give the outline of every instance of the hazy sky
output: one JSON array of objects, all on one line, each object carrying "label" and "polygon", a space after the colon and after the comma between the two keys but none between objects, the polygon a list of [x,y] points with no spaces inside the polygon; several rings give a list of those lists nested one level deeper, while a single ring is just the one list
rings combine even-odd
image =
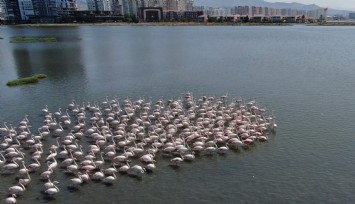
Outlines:
[{"label": "hazy sky", "polygon": [[337,9],[355,10],[355,0],[266,0],[264,1],[273,2],[288,2],[286,3],[295,2],[306,4],[314,4],[318,5],[322,7],[328,7],[332,8]]}]

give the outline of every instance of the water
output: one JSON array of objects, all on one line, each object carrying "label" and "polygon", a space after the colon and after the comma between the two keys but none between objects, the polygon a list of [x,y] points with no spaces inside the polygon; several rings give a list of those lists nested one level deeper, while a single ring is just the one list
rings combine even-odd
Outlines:
[{"label": "water", "polygon": [[[159,159],[157,172],[144,176],[142,181],[119,175],[118,181],[110,187],[96,183],[90,183],[73,192],[67,189],[69,177],[56,172],[55,177],[61,182],[59,186],[61,190],[54,200],[46,200],[40,192],[44,182],[34,179],[23,196],[18,198],[18,203],[167,203],[301,203],[353,203],[355,199],[354,128],[354,96],[355,77],[353,52],[355,48],[355,27],[310,27],[306,26],[272,27],[139,27],[132,26],[110,27],[83,26],[79,27],[48,27],[38,28],[1,26],[0,55],[0,123],[6,121],[15,125],[28,113],[31,124],[38,124],[42,121],[41,110],[46,104],[53,113],[60,107],[64,108],[73,100],[80,102],[104,100],[105,96],[136,99],[142,96],[151,97],[153,101],[158,98],[176,98],[189,91],[198,96],[207,95],[221,96],[227,93],[231,97],[255,98],[276,115],[278,126],[277,132],[269,138],[269,142],[257,145],[246,151],[230,152],[225,156],[201,157],[190,163],[185,163],[178,170],[168,167],[168,159]],[[46,73],[48,78],[35,85],[16,87],[6,87],[7,81],[37,73]],[[9,40],[17,36],[47,36],[59,38],[59,43],[10,44]],[[17,182],[13,176],[0,176],[0,199],[5,199],[7,189]]]}]

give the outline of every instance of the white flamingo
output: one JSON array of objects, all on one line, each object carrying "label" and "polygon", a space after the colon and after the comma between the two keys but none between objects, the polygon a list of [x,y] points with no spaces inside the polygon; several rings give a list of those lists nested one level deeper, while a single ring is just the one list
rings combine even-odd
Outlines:
[{"label": "white flamingo", "polygon": [[113,183],[117,178],[115,174],[116,173],[112,173],[112,175],[105,177],[102,181],[104,182],[102,183],[109,184],[113,184]]},{"label": "white flamingo", "polygon": [[22,195],[25,189],[25,186],[20,183],[19,186],[13,186],[8,189],[9,194]]},{"label": "white flamingo", "polygon": [[5,204],[14,204],[18,201],[16,199],[17,195],[16,194],[12,194],[10,197],[6,198],[5,202],[7,203]]},{"label": "white flamingo", "polygon": [[47,195],[52,196],[53,196],[59,192],[60,191],[58,187],[54,184],[53,183],[53,187],[49,188],[44,191]]}]

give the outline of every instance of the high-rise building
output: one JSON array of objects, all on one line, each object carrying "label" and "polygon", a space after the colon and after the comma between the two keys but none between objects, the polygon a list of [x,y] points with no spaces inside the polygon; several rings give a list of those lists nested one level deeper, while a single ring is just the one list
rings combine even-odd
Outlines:
[{"label": "high-rise building", "polygon": [[124,15],[134,16],[138,16],[138,4],[137,0],[122,0],[122,4],[123,12]]},{"label": "high-rise building", "polygon": [[21,20],[28,20],[32,17],[34,16],[34,10],[32,2],[32,0],[18,0],[19,9],[20,9]]},{"label": "high-rise building", "polygon": [[110,0],[87,0],[88,8],[89,11],[111,11],[111,5],[112,5]]},{"label": "high-rise building", "polygon": [[123,11],[122,10],[122,0],[111,0],[111,10],[114,15],[122,15]]},{"label": "high-rise building", "polygon": [[148,3],[149,4],[148,7],[163,7],[163,0],[149,0]]},{"label": "high-rise building", "polygon": [[183,11],[192,11],[193,9],[193,1],[191,0],[163,0],[163,10]]},{"label": "high-rise building", "polygon": [[237,14],[243,16],[252,16],[252,7],[250,6],[239,6],[235,7],[235,14]]},{"label": "high-rise building", "polygon": [[0,0],[0,20],[4,20],[4,5],[2,1],[3,0]]},{"label": "high-rise building", "polygon": [[63,16],[68,15],[70,11],[74,11],[77,10],[77,5],[76,0],[56,0],[56,4],[57,10],[59,15]]},{"label": "high-rise building", "polygon": [[58,15],[57,0],[32,0],[35,16],[39,17],[40,18],[53,18],[58,17]]},{"label": "high-rise building", "polygon": [[16,22],[21,20],[21,15],[19,5],[17,0],[5,0],[3,1],[4,9],[4,15],[6,20],[12,21]]}]

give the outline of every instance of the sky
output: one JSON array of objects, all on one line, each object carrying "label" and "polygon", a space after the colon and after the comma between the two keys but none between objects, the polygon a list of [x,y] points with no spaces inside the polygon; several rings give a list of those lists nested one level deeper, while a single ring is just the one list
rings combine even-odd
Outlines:
[{"label": "sky", "polygon": [[355,0],[266,0],[264,1],[271,2],[287,2],[285,3],[295,2],[305,4],[315,4],[322,7],[327,7],[335,9],[350,10],[355,10]]}]

